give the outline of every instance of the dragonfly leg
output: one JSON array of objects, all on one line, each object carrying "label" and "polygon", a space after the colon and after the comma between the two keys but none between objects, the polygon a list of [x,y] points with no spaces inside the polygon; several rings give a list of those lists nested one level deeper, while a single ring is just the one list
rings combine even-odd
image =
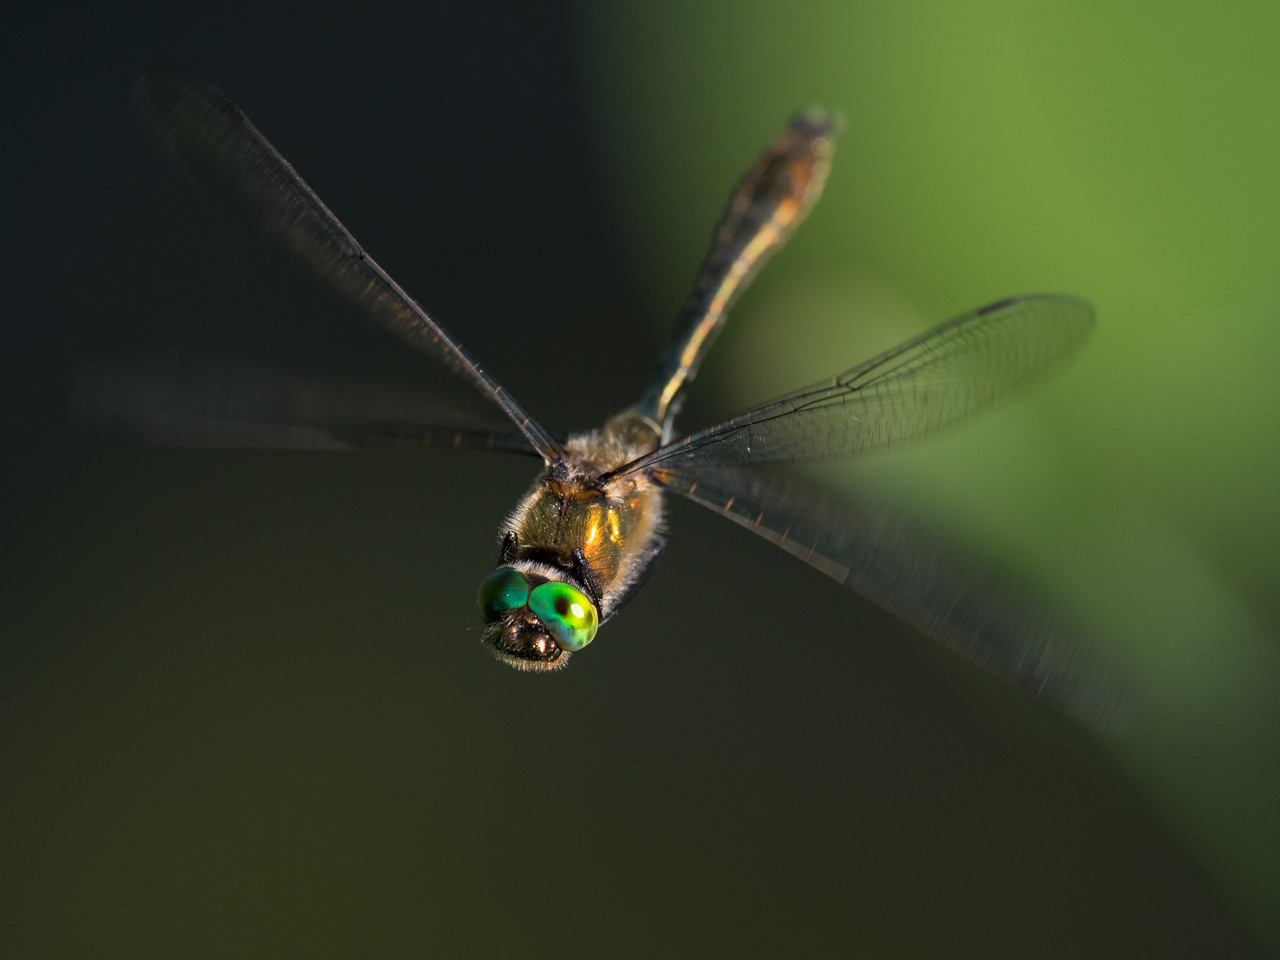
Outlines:
[{"label": "dragonfly leg", "polygon": [[518,537],[514,531],[508,531],[504,534],[502,543],[500,547],[498,558],[498,566],[510,565],[517,557],[518,547]]},{"label": "dragonfly leg", "polygon": [[602,589],[581,548],[574,548],[571,555],[571,572],[586,589],[597,609],[600,609],[602,602]]}]

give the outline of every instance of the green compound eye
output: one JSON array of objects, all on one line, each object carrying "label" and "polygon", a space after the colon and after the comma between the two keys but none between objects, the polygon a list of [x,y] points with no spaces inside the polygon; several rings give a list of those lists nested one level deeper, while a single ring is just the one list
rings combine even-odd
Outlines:
[{"label": "green compound eye", "polygon": [[524,574],[510,567],[500,567],[488,576],[481,584],[477,594],[477,601],[482,621],[487,624],[497,621],[507,610],[525,605],[529,595],[528,582]]},{"label": "green compound eye", "polygon": [[566,651],[575,652],[585,647],[595,636],[598,625],[598,616],[595,606],[581,592],[565,583],[553,581],[539,585],[529,594],[528,603],[530,608],[545,625],[558,645]]}]

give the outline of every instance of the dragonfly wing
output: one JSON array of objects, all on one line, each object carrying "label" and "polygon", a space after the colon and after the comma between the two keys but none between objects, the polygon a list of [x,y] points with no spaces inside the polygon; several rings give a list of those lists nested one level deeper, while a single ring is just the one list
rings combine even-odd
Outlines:
[{"label": "dragonfly wing", "polygon": [[1085,623],[1040,599],[1008,575],[922,531],[881,507],[838,503],[794,478],[734,469],[658,469],[653,475],[667,488],[709,508],[760,535],[1033,696],[1103,729],[1123,729],[1136,707],[1138,686],[1133,674]]},{"label": "dragonfly wing", "polygon": [[138,83],[137,100],[144,113],[149,115],[164,142],[204,188],[233,212],[279,242],[322,279],[359,307],[372,321],[439,362],[500,407],[548,464],[560,460],[563,452],[557,441],[532,419],[441,325],[436,322],[372,259],[286,161],[257,130],[239,108],[214,87],[190,75],[160,68],[148,72]]},{"label": "dragonfly wing", "polygon": [[72,397],[73,416],[85,426],[151,443],[171,446],[336,450],[379,448],[464,448],[535,454],[531,445],[515,427],[494,417],[494,422],[417,393],[335,382],[321,383],[228,359],[165,356],[127,365],[99,363],[83,370],[75,381]]},{"label": "dragonfly wing", "polygon": [[619,475],[656,467],[732,466],[756,463],[855,456],[884,451],[939,432],[965,418],[989,408],[1059,366],[1085,339],[1094,325],[1094,309],[1085,301],[1068,295],[1036,295],[1003,300],[955,318],[836,377],[769,402],[718,425],[675,441],[617,471]]}]

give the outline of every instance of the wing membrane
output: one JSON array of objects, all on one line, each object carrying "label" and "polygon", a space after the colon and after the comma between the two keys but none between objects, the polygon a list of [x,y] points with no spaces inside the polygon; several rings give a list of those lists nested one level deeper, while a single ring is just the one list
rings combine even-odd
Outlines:
[{"label": "wing membrane", "polygon": [[1123,729],[1136,707],[1138,686],[1131,671],[1099,641],[1097,634],[1081,621],[1041,601],[1008,576],[926,534],[883,509],[837,503],[794,478],[730,469],[657,469],[653,475],[669,489],[707,507],[767,539],[1021,689],[1102,729]]},{"label": "wing membrane", "polygon": [[155,444],[176,446],[329,450],[350,450],[376,448],[443,448],[482,449],[531,454],[536,453],[516,427],[503,421],[491,421],[416,393],[334,382],[319,383],[239,362],[224,359],[166,356],[128,365],[100,363],[80,372],[72,397],[73,414],[83,425]]},{"label": "wing membrane", "polygon": [[1000,301],[958,317],[840,375],[772,401],[725,422],[676,441],[624,467],[619,474],[661,466],[684,468],[854,456],[883,451],[933,434],[991,406],[1052,370],[1080,345],[1093,327],[1094,311],[1087,302],[1067,295],[1035,295]]},{"label": "wing membrane", "polygon": [[202,185],[231,210],[277,240],[316,274],[356,305],[373,321],[416,349],[438,361],[500,407],[540,455],[550,463],[561,460],[561,446],[517,404],[444,328],[437,323],[379,267],[285,160],[231,101],[215,88],[194,77],[164,69],[154,69],[138,81],[137,98],[172,151]]}]

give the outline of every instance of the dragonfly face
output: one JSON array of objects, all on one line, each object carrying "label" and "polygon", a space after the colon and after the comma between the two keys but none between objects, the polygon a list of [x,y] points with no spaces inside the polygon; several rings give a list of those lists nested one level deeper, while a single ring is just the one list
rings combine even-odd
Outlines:
[{"label": "dragonfly face", "polygon": [[482,620],[489,625],[484,638],[500,658],[518,669],[545,670],[558,668],[565,663],[570,652],[581,650],[594,638],[599,622],[597,603],[581,588],[558,579],[552,579],[535,572],[534,565],[526,561],[517,566],[501,566],[485,579],[478,592],[477,600]]},{"label": "dragonfly face", "polygon": [[1064,361],[1093,328],[1093,308],[1075,297],[1051,294],[1012,298],[963,314],[849,370],[673,441],[677,397],[693,379],[739,293],[817,202],[831,163],[835,122],[822,112],[799,115],[765,148],[731,195],[667,347],[639,400],[599,429],[561,441],[542,428],[460,344],[383,271],[234,104],[203,80],[157,69],[138,82],[137,99],[169,147],[201,184],[252,227],[271,237],[380,326],[469,384],[506,418],[499,423],[422,398],[323,388],[264,371],[219,365],[187,380],[100,370],[80,384],[78,405],[97,423],[156,442],[190,445],[346,449],[379,447],[478,448],[537,455],[544,469],[500,530],[498,568],[483,581],[478,594],[485,641],[504,662],[523,670],[552,671],[585,646],[648,578],[664,548],[663,494],[676,493],[722,513],[1032,694],[1098,723],[1122,722],[1133,703],[1124,671],[1084,625],[1030,594],[1005,575],[876,509],[834,502],[793,479],[759,472],[760,464],[872,454],[932,435],[1005,399]]}]

